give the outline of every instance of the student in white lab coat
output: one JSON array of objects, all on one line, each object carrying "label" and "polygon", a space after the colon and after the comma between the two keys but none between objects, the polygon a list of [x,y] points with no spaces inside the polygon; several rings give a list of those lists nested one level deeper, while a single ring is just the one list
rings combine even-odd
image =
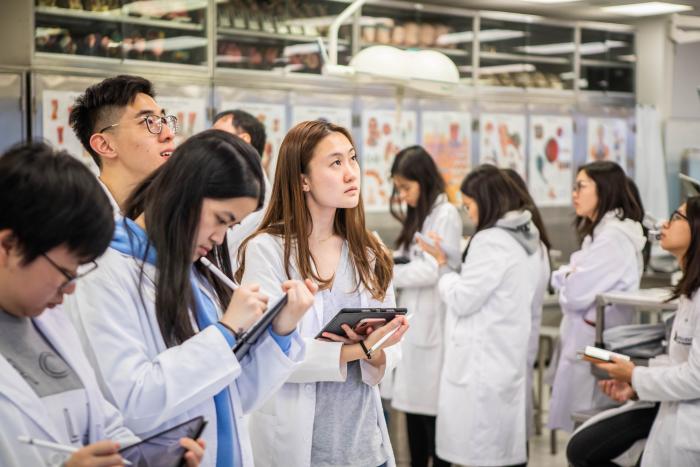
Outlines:
[{"label": "student in white lab coat", "polygon": [[177,117],[165,114],[165,110],[155,102],[155,91],[151,82],[139,76],[120,75],[108,78],[89,87],[76,100],[70,112],[69,122],[79,140],[99,169],[99,181],[110,200],[116,217],[120,217],[126,200],[133,190],[148,176],[168,159],[175,148],[174,137],[177,127]]},{"label": "student in white lab coat", "polygon": [[[92,369],[79,344],[78,338],[68,318],[59,307],[64,295],[74,293],[77,280],[94,270],[94,261],[108,246],[114,227],[111,206],[94,177],[84,165],[65,152],[57,153],[42,143],[29,143],[11,149],[0,157],[0,254],[0,372],[0,464],[4,467],[30,467],[54,466],[75,467],[122,466],[123,462],[117,451],[120,446],[139,440],[123,425],[119,412],[103,397]],[[72,454],[20,443],[17,436],[26,436],[75,448],[76,452]],[[194,440],[181,440],[181,444],[193,450],[185,455],[188,467],[199,465],[203,450]],[[80,275],[76,271],[81,264],[88,266]]]},{"label": "student in white lab coat", "polygon": [[529,192],[525,182],[518,172],[512,169],[502,169],[520,189],[521,200],[532,214],[532,220],[539,232],[541,241],[540,250],[537,254],[540,262],[540,275],[532,302],[531,315],[531,328],[528,346],[527,375],[527,407],[526,414],[528,439],[534,434],[533,381],[534,365],[538,355],[543,303],[551,275],[551,267],[549,255],[551,244],[541,214]]},{"label": "student in white lab coat", "polygon": [[412,467],[427,466],[431,456],[435,467],[449,464],[439,459],[435,454],[435,422],[438,404],[439,382],[444,350],[444,332],[445,306],[440,298],[437,286],[439,277],[438,266],[434,258],[421,250],[414,237],[419,232],[426,236],[433,234],[440,237],[442,248],[456,253],[459,261],[462,220],[456,208],[448,202],[445,192],[445,183],[432,157],[420,146],[411,146],[397,153],[391,169],[391,175],[394,186],[393,199],[398,199],[407,206],[404,212],[392,202],[391,214],[402,223],[402,229],[397,240],[398,255],[411,260],[407,264],[394,264],[394,284],[398,293],[398,306],[407,308],[412,315],[411,330],[402,343],[402,358],[395,371],[392,401],[393,407],[406,413],[408,439]]},{"label": "student in white lab coat", "polygon": [[[552,274],[552,286],[559,291],[559,301],[563,316],[560,328],[560,355],[554,378],[548,425],[550,429],[573,430],[572,412],[610,405],[607,399],[598,389],[588,363],[579,359],[576,354],[595,341],[596,295],[613,291],[633,291],[639,288],[643,265],[642,251],[646,242],[641,225],[643,210],[629,187],[625,173],[618,164],[608,161],[598,161],[582,166],[577,173],[573,196],[578,234],[582,241],[581,249],[572,254],[568,265],[563,266]],[[623,306],[611,306],[606,309],[605,328],[631,323],[633,311]]]},{"label": "student in white lab coat", "polygon": [[[365,466],[396,465],[381,405],[378,384],[394,367],[399,357],[398,343],[409,325],[403,316],[361,335],[346,327],[347,337],[324,333],[324,340],[314,338],[341,308],[396,306],[391,282],[392,264],[390,253],[365,226],[360,190],[360,166],[350,133],[346,129],[324,121],[306,121],[292,128],[282,143],[270,203],[259,230],[243,244],[244,257],[237,275],[242,284],[260,283],[262,292],[277,296],[280,285],[290,278],[313,278],[321,288],[310,311],[300,322],[299,332],[307,344],[307,356],[273,398],[251,416],[250,426],[256,465],[267,467],[282,466],[299,467],[312,465],[333,466],[361,465]],[[398,329],[381,347],[372,352],[372,346],[389,332]]]},{"label": "student in white lab coat", "polygon": [[461,186],[462,200],[476,229],[466,250],[460,273],[449,271],[447,256],[438,248],[419,241],[424,250],[434,255],[440,267],[442,276],[438,284],[440,296],[447,306],[445,354],[440,386],[436,432],[437,453],[439,457],[456,464],[486,466],[524,465],[526,461],[526,439],[527,355],[530,332],[532,300],[541,275],[540,240],[538,231],[515,183],[498,168],[483,164],[468,174]]},{"label": "student in white lab coat", "polygon": [[188,138],[175,152],[170,160],[151,175],[126,202],[125,218],[116,224],[115,236],[106,253],[98,261],[99,266],[67,304],[82,341],[98,373],[106,396],[122,411],[127,426],[144,437],[201,414],[210,422],[204,436],[209,448],[202,462],[208,466],[251,466],[253,461],[243,415],[254,409],[283,383],[303,355],[303,345],[294,328],[312,301],[313,285],[292,281],[282,284],[275,292],[288,291],[289,303],[249,354],[239,362],[231,350],[239,336],[259,317],[268,301],[256,285],[243,286],[232,295],[223,282],[201,266],[199,258],[205,256],[227,273],[228,255],[222,241],[228,228],[262,203],[262,170],[252,147],[239,138],[218,130],[209,130]]},{"label": "student in white lab coat", "polygon": [[657,414],[654,406],[619,414],[588,427],[573,436],[567,449],[568,458],[574,466],[605,465],[639,439],[647,438],[641,462],[642,467],[661,466],[687,467],[700,465],[700,296],[697,292],[700,287],[700,196],[688,199],[662,227],[660,246],[676,257],[683,271],[683,277],[674,290],[674,296],[679,299],[679,307],[675,317],[669,341],[668,354],[651,359],[648,367],[636,366],[631,362],[620,360],[607,364],[598,364],[599,368],[606,370],[612,379],[599,382],[602,390],[610,397],[619,402],[637,399],[644,401],[660,402]]}]

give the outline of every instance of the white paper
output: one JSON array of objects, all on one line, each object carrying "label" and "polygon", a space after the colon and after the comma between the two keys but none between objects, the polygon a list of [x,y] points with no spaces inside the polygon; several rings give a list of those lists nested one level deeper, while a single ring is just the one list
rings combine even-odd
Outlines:
[{"label": "white paper", "polygon": [[495,165],[501,168],[510,168],[516,170],[524,179],[526,175],[525,146],[525,116],[512,114],[481,114],[480,119],[480,155],[479,159],[481,164],[487,163]]},{"label": "white paper", "polygon": [[537,116],[533,115],[530,119],[530,130],[529,173],[528,182],[530,193],[538,205],[546,206],[569,205],[571,201],[571,193],[573,181],[573,118],[564,116]]},{"label": "white paper", "polygon": [[470,148],[471,114],[466,112],[444,111],[425,111],[421,113],[422,125],[422,145],[434,159],[446,183],[446,189],[450,202],[458,203],[458,194],[462,181],[470,169]]}]

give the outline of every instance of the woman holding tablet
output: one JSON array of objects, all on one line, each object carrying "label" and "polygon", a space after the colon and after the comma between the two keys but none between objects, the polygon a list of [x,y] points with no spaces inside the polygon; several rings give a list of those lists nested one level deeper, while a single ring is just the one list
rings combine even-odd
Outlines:
[{"label": "woman holding tablet", "polygon": [[[57,153],[42,143],[28,143],[14,148],[0,156],[0,257],[0,371],[0,464],[4,467],[39,467],[60,464],[67,467],[121,466],[125,464],[118,452],[118,447],[138,441],[123,424],[120,414],[103,396],[69,319],[59,307],[65,296],[74,292],[78,282],[94,268],[94,259],[102,254],[109,244],[114,227],[111,205],[95,178],[84,165],[65,152]],[[185,455],[188,467],[196,467],[202,456],[202,447],[189,438],[179,442],[192,451]],[[19,437],[31,440],[35,445],[19,443]],[[79,265],[84,265],[81,273],[77,272]]]},{"label": "woman holding tablet", "polygon": [[[313,306],[300,323],[299,330],[307,345],[306,357],[277,394],[251,417],[251,436],[257,466],[360,465],[366,466],[395,465],[394,458],[382,410],[377,383],[394,367],[399,356],[399,341],[408,327],[405,317],[398,317],[377,329],[368,329],[366,336],[361,336],[345,325],[346,337],[324,333],[324,340],[314,339],[318,332],[343,308],[394,306],[394,296],[391,284],[392,262],[390,254],[375,236],[366,229],[360,191],[360,167],[351,136],[346,129],[323,121],[306,121],[292,128],[282,143],[270,202],[259,230],[243,244],[244,252],[238,275],[242,284],[259,283],[264,294],[277,295],[281,284],[292,278],[312,278],[321,286]],[[385,334],[398,329],[375,353],[368,352]]]},{"label": "woman holding tablet", "polygon": [[262,172],[256,151],[241,139],[219,130],[209,130],[191,137],[175,150],[170,160],[141,184],[126,204],[124,220],[117,223],[111,246],[97,262],[99,269],[89,275],[67,306],[109,399],[122,411],[127,427],[144,437],[202,414],[210,424],[204,434],[208,449],[203,465],[223,467],[254,465],[243,415],[252,410],[280,386],[303,355],[303,345],[294,328],[312,301],[314,287],[295,280],[283,283],[272,293],[288,292],[289,302],[248,356],[238,362],[232,350],[241,333],[255,321],[266,307],[267,299],[254,284],[239,288],[232,296],[230,290],[197,260],[204,256],[226,272],[228,257],[223,242],[227,229],[262,204]]},{"label": "woman holding tablet", "polygon": [[437,414],[439,384],[443,355],[445,306],[440,298],[437,286],[439,275],[438,266],[434,258],[421,250],[415,239],[417,232],[427,237],[431,233],[441,238],[441,247],[459,253],[462,230],[462,220],[456,208],[448,202],[445,190],[445,183],[432,157],[420,146],[411,146],[400,151],[395,158],[390,172],[395,189],[391,199],[398,199],[407,206],[404,213],[393,203],[391,207],[391,214],[403,224],[397,242],[400,256],[409,257],[410,263],[394,265],[394,285],[399,293],[398,304],[413,313],[412,328],[402,343],[402,359],[395,370],[392,403],[393,407],[406,413],[408,437],[412,467],[426,466],[432,456],[434,466],[449,465],[435,456],[435,418]]}]

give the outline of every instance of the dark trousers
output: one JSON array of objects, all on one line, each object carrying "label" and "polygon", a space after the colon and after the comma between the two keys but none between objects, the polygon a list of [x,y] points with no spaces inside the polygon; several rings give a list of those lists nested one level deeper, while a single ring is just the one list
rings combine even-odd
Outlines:
[{"label": "dark trousers", "polygon": [[654,406],[649,408],[631,410],[600,421],[582,430],[571,437],[567,446],[567,459],[575,467],[614,467],[618,465],[610,461],[623,453],[637,441],[648,437],[658,409],[658,403]]},{"label": "dark trousers", "polygon": [[435,431],[436,417],[432,416],[406,413],[406,417],[409,447],[412,467],[427,467],[430,458],[433,458],[432,467],[450,467],[451,463],[442,460],[437,457],[435,450]]}]

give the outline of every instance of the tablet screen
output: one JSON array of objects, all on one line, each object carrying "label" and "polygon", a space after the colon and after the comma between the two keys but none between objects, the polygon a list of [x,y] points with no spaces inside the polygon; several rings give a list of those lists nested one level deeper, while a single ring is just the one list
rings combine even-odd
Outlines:
[{"label": "tablet screen", "polygon": [[203,418],[200,416],[145,439],[138,443],[124,448],[119,451],[123,458],[132,462],[134,467],[178,467],[182,465],[183,457],[186,451],[183,447],[180,446],[179,440],[184,437],[196,439],[200,436],[206,423]]}]

